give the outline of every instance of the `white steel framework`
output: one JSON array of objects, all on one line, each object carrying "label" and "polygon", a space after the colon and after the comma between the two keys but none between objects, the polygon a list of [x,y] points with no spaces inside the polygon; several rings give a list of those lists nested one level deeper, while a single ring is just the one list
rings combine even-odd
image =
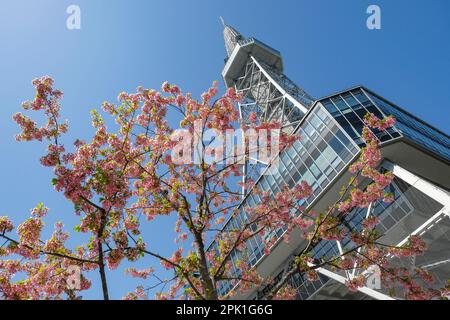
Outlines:
[{"label": "white steel framework", "polygon": [[[398,247],[402,246],[407,243],[410,236],[415,235],[423,236],[427,232],[435,225],[441,223],[444,217],[450,217],[450,195],[445,191],[422,178],[417,176],[398,165],[385,161],[383,166],[390,168],[395,176],[436,201],[443,205],[442,209],[437,212],[421,225],[415,227],[415,230],[413,231],[401,241],[395,244]],[[331,279],[343,284],[347,281],[349,281],[358,274],[358,269],[356,264],[351,272],[345,272],[345,276],[339,274],[323,268],[318,268],[317,272]],[[365,286],[358,289],[361,292],[374,299],[381,300],[393,300],[393,298],[381,292]],[[450,262],[450,257],[441,257],[441,260],[421,267],[429,270],[440,265],[447,264]],[[371,203],[367,209],[366,218],[372,213],[372,205]],[[343,253],[340,241],[337,241],[337,245],[341,254]],[[359,274],[369,274],[366,269],[365,271],[359,272]],[[412,265],[416,262],[411,261]],[[310,266],[314,266],[312,263]]]},{"label": "white steel framework", "polygon": [[[226,24],[222,20],[224,27],[224,36],[227,55],[226,64],[222,73],[226,85],[233,88],[244,97],[239,106],[240,115],[243,122],[249,122],[249,117],[253,112],[257,117],[257,121],[261,122],[275,121],[281,123],[284,131],[291,134],[313,105],[314,99],[283,74],[283,65],[280,53],[254,38],[245,38],[237,30]],[[424,235],[437,225],[447,221],[450,227],[450,194],[445,190],[412,173],[398,165],[385,161],[383,166],[387,169],[392,171],[396,178],[409,185],[443,206],[437,212],[433,211],[426,221],[410,225],[403,239],[398,239],[404,235],[400,233],[391,245],[403,246],[411,235]],[[344,284],[359,274],[368,274],[367,270],[361,270],[356,264],[352,270],[339,273],[323,268],[316,269],[327,280],[321,281],[320,286],[315,286],[315,291],[309,296],[310,298],[321,291],[331,281]],[[250,177],[256,182],[260,176],[262,171],[270,164],[247,158],[244,168],[244,185]],[[380,300],[392,300],[393,298],[378,290],[364,286],[358,290],[369,297]],[[429,270],[450,264],[450,256],[440,257],[420,266]],[[406,208],[399,220],[414,215],[414,206],[402,195],[398,202]],[[344,245],[338,240],[336,244],[338,254],[344,254]],[[376,204],[371,204],[363,216],[367,217],[373,213]],[[283,263],[282,272],[288,268],[292,261]],[[351,97],[365,108],[363,104],[351,93]],[[386,227],[386,233],[392,231],[394,227]],[[411,264],[416,265],[415,259]],[[244,197],[247,190],[243,190]],[[355,112],[356,117],[360,116]],[[389,138],[393,137],[388,133]],[[346,107],[351,107],[346,103]]]},{"label": "white steel framework", "polygon": [[[249,116],[254,113],[260,123],[267,122],[276,122],[281,124],[285,132],[292,133],[296,124],[301,120],[313,103],[314,99],[282,73],[282,59],[278,52],[253,38],[246,39],[235,29],[225,23],[221,17],[224,28],[224,37],[226,50],[228,56],[223,74],[227,86],[233,86],[238,93],[242,94],[243,100],[239,105],[240,115],[243,122],[248,122]],[[243,178],[244,186],[249,178],[255,181],[261,174],[263,169],[267,167],[267,163],[263,163],[255,159],[246,159]],[[247,191],[243,189],[243,195]]]}]

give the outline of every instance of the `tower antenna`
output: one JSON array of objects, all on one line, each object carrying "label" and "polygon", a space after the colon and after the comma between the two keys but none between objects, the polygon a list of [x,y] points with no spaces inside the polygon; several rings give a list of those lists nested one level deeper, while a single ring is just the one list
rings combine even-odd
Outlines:
[{"label": "tower antenna", "polygon": [[222,16],[219,17],[219,18],[223,26],[225,27],[225,22]]}]

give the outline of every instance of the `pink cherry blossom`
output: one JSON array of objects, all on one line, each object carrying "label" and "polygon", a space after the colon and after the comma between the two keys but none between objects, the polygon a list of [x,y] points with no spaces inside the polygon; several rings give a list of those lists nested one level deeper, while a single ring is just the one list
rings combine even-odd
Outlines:
[{"label": "pink cherry blossom", "polygon": [[[393,202],[393,196],[385,191],[394,179],[393,173],[380,171],[379,166],[382,158],[375,130],[387,130],[395,124],[394,118],[379,119],[373,114],[366,115],[362,136],[365,143],[358,158],[350,167],[351,179],[332,203],[325,205],[323,210],[311,211],[305,200],[311,197],[313,190],[305,181],[296,181],[294,185],[279,185],[280,191],[269,192],[251,179],[243,179],[243,164],[236,159],[249,156],[250,145],[234,146],[238,154],[230,161],[207,163],[204,156],[208,152],[218,158],[226,148],[222,145],[215,148],[208,146],[198,154],[199,162],[181,164],[174,161],[172,153],[178,144],[170,138],[176,129],[182,129],[192,137],[202,137],[210,128],[224,135],[229,130],[239,128],[266,135],[268,144],[279,138],[279,152],[289,148],[302,137],[281,131],[282,124],[271,121],[259,123],[255,112],[249,115],[250,123],[242,124],[237,106],[243,95],[231,87],[221,96],[216,81],[196,100],[191,93],[185,93],[175,84],[164,82],[159,91],[140,87],[134,92],[121,92],[116,103],[104,102],[100,111],[91,111],[91,132],[85,140],[75,139],[64,146],[60,142],[67,137],[68,122],[60,119],[62,92],[53,88],[54,81],[48,76],[33,81],[36,93],[34,99],[23,104],[24,113],[40,112],[45,118],[41,124],[21,112],[12,117],[21,129],[16,140],[45,142],[47,147],[39,162],[53,172],[52,184],[70,203],[78,223],[74,230],[86,236],[87,241],[72,249],[66,245],[70,235],[59,222],[50,237],[44,240],[48,209],[41,204],[32,209],[31,216],[16,227],[17,239],[11,234],[15,229],[9,217],[0,217],[0,235],[8,244],[0,249],[0,292],[8,299],[77,299],[79,293],[92,285],[85,275],[94,276],[96,270],[104,299],[109,299],[108,284],[109,273],[127,264],[126,274],[147,281],[158,279],[165,290],[154,297],[160,299],[173,299],[181,296],[191,299],[220,299],[218,287],[226,281],[237,287],[228,293],[227,297],[259,288],[272,282],[270,277],[261,275],[248,263],[250,244],[255,238],[263,239],[263,254],[269,255],[281,240],[306,242],[305,252],[294,257],[290,271],[303,272],[308,281],[316,281],[318,276],[312,251],[317,243],[350,238],[351,244],[360,247],[328,267],[352,268],[356,264],[361,268],[367,268],[374,262],[390,272],[381,272],[385,287],[401,285],[405,299],[427,299],[441,296],[447,292],[445,288],[436,291],[423,287],[416,278],[429,285],[433,278],[423,270],[409,272],[391,264],[392,257],[400,259],[423,254],[427,246],[420,237],[414,236],[402,247],[383,246],[376,242],[378,218],[370,216],[363,221],[361,232],[350,228],[343,222],[355,209],[364,208],[378,201]],[[181,246],[169,254],[160,249],[163,244],[152,241],[144,242],[149,230],[156,230],[164,219],[174,222],[175,240]],[[170,284],[156,275],[157,268],[136,269],[133,265],[145,257],[150,257],[175,275]],[[267,297],[281,299],[297,298],[297,291],[288,284],[290,279],[282,278]],[[65,271],[73,263],[82,270],[81,289],[68,291]],[[243,187],[262,200],[251,206],[241,206]],[[147,286],[138,286],[135,291],[127,294],[124,299],[148,299]],[[353,292],[364,285],[363,277],[356,277],[346,283]],[[24,274],[24,281],[15,281],[14,274]],[[210,251],[206,249],[212,236],[215,242]],[[277,130],[277,136],[266,133],[271,130]],[[177,114],[177,124],[173,120],[172,111]],[[286,230],[279,238],[279,230]]]}]

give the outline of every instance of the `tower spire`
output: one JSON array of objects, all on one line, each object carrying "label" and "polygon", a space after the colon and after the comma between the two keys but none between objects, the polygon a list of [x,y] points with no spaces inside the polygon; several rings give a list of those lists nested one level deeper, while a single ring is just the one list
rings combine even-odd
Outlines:
[{"label": "tower spire", "polygon": [[238,31],[229,25],[225,23],[225,22],[222,16],[220,16],[220,20],[224,28],[223,34],[224,34],[225,47],[229,58],[234,49],[240,40],[241,40],[245,39]]}]

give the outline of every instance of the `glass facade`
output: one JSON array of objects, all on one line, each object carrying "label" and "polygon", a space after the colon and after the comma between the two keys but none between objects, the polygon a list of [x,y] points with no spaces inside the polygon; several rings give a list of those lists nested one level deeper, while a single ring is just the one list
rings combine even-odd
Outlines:
[{"label": "glass facade", "polygon": [[[384,118],[386,115],[376,106],[372,102],[360,88],[346,92],[319,101],[352,138],[357,144],[361,146],[364,144],[361,138],[361,133],[364,126],[364,116],[368,113],[372,113],[380,118]],[[396,128],[391,128],[381,132],[375,129],[371,129],[382,142],[401,136]]]},{"label": "glass facade", "polygon": [[289,283],[293,288],[297,289],[298,293],[297,300],[306,300],[316,293],[319,290],[331,279],[319,273],[319,277],[316,281],[311,281],[307,279],[306,275],[296,274],[290,279]]},{"label": "glass facade", "polygon": [[[444,205],[401,179],[396,177],[386,191],[391,192],[394,196],[394,201],[388,204],[381,201],[374,203],[369,214],[378,217],[380,222],[376,227],[382,236],[380,242],[390,245],[397,245],[422,226],[427,226],[417,233],[426,243],[428,248],[425,253],[414,258],[393,259],[391,263],[411,269],[418,267],[423,268],[432,274],[435,280],[432,286],[436,289],[443,288],[450,277],[450,249],[448,245],[450,238],[450,220],[447,212],[446,216]],[[347,215],[347,221],[352,228],[361,230],[361,222],[368,214],[367,209],[358,209]],[[348,238],[341,242],[344,251],[356,246]],[[395,290],[398,297],[402,297],[403,291],[400,287]],[[430,219],[437,214],[442,215],[430,223]]]},{"label": "glass facade", "polygon": [[[376,226],[381,235],[391,235],[388,231],[395,229],[395,237],[388,236],[386,240],[382,237],[381,242],[392,245],[396,245],[411,234],[417,227],[424,223],[435,214],[444,208],[443,204],[436,201],[399,178],[395,178],[393,182],[385,191],[392,193],[395,200],[389,204],[379,200],[371,206],[370,215],[378,216],[380,223]],[[425,233],[421,235],[429,247],[425,254],[416,258],[413,266],[421,267],[428,270],[435,278],[435,288],[441,288],[445,286],[445,282],[450,276],[450,249],[448,245],[450,238],[450,217],[443,214],[439,223],[432,225],[426,229]],[[320,275],[318,280],[310,282],[305,275],[296,274],[290,279],[289,283],[298,290],[298,299],[304,300],[309,298],[330,280],[326,276]],[[340,256],[337,241],[326,241],[322,240],[312,249],[312,256],[317,259],[331,259]],[[358,208],[347,214],[346,222],[352,229],[361,230],[363,221],[367,216],[368,208]],[[346,238],[340,244],[344,252],[356,246],[350,239]],[[411,264],[411,259],[406,261],[394,261],[394,263],[404,265]],[[337,272],[344,276],[343,272]]]},{"label": "glass facade", "polygon": [[[255,185],[260,189],[268,192],[273,196],[280,191],[280,186],[287,185],[292,187],[300,181],[305,181],[312,187],[313,193],[309,198],[305,200],[305,205],[309,205],[346,166],[359,153],[359,148],[337,124],[335,120],[330,116],[322,106],[316,106],[296,130],[296,134],[300,134],[301,140],[296,142],[293,146],[281,154],[277,169],[271,168],[270,174],[262,175]],[[247,244],[249,264],[253,267],[264,255],[263,239],[256,237],[249,240]],[[239,215],[229,221],[225,227],[226,231],[237,229],[247,220],[245,214],[242,210]],[[255,206],[261,202],[261,198],[257,195],[250,192],[241,205],[242,208]],[[232,287],[231,283],[222,282],[219,290],[221,294],[226,294]],[[231,258],[234,274],[240,274],[234,263],[239,257],[239,253],[234,253]],[[266,235],[266,237],[279,237],[286,231],[282,228]]]},{"label": "glass facade", "polygon": [[422,146],[437,155],[450,161],[450,137],[426,124],[413,116],[374,94],[362,88],[356,88],[356,89],[345,92],[320,100],[320,102],[352,138],[359,145],[363,145],[361,138],[361,132],[364,125],[363,118],[368,112],[372,113],[381,118],[391,115],[395,117],[397,121],[396,126],[382,132],[377,130],[373,130],[377,137],[383,142],[402,136]]},{"label": "glass facade", "polygon": [[[450,163],[450,137],[372,92],[362,87],[353,88],[316,101],[283,74],[280,53],[253,38],[246,39],[234,29],[224,24],[224,37],[228,58],[223,73],[226,86],[235,88],[243,97],[240,107],[241,118],[246,123],[250,114],[255,113],[260,121],[278,121],[284,124],[285,133],[301,135],[302,139],[281,153],[277,165],[265,169],[270,170],[270,174],[261,175],[262,164],[248,165],[245,172],[246,178],[253,178],[257,187],[274,196],[285,184],[291,187],[302,181],[308,182],[314,193],[304,203],[304,207],[312,207],[330,184],[356,157],[364,143],[361,137],[365,114],[372,113],[381,119],[392,114],[397,121],[394,127],[382,131],[371,129],[382,143],[400,140],[435,155],[443,163]],[[371,204],[370,214],[378,216],[380,221],[377,227],[390,243],[397,244],[432,216],[444,214],[435,225],[427,226],[425,239],[433,248],[425,260],[417,259],[418,267],[431,262],[430,269],[436,270],[437,278],[443,281],[449,278],[450,253],[448,243],[450,239],[450,212],[439,201],[397,177],[386,191],[394,195],[394,202],[387,204],[381,201]],[[318,281],[310,282],[302,275],[297,274],[290,279],[291,285],[297,288],[300,300],[309,298],[323,288],[323,292],[336,285],[326,277],[320,274]],[[241,271],[236,266],[236,259],[246,258],[252,267],[264,257],[263,238],[256,237],[248,240],[248,251],[244,257],[237,250],[230,255],[232,276],[239,276]],[[314,258],[337,257],[341,251],[354,246],[349,238],[342,241],[320,241],[313,249]],[[224,227],[225,231],[240,229],[248,220],[244,208],[257,206],[263,200],[249,190],[242,202],[240,214],[229,220]],[[367,208],[354,210],[346,215],[346,223],[354,229],[359,229],[368,212]],[[224,296],[235,286],[236,282],[219,282],[219,293]],[[280,269],[286,266],[279,261],[272,271],[275,280],[280,276]],[[278,238],[285,232],[284,227],[264,236]],[[256,298],[263,298],[271,287],[259,289]],[[213,241],[208,250],[216,250],[217,246]],[[244,50],[234,50],[237,45]],[[332,297],[334,292],[328,292]]]},{"label": "glass facade", "polygon": [[[368,113],[372,113],[381,119],[392,114],[397,120],[395,127],[382,131],[372,129],[374,133],[383,143],[398,138],[409,139],[441,157],[450,160],[450,140],[448,136],[429,126],[381,98],[362,88],[356,88],[318,101],[294,131],[302,137],[290,148],[282,152],[279,158],[277,169],[269,168],[271,174],[261,175],[256,184],[261,190],[269,192],[272,196],[279,192],[284,184],[292,187],[301,181],[305,181],[313,188],[313,194],[305,201],[304,206],[309,206],[357,155],[364,144],[361,138],[361,132],[364,125],[363,118]],[[412,231],[412,227],[422,223],[434,213],[441,210],[443,206],[397,177],[386,191],[394,195],[394,202],[387,204],[381,201],[372,205],[371,214],[380,217],[379,231],[384,234],[395,228],[396,240],[407,237]],[[322,275],[314,282],[307,281],[304,275],[295,275],[289,282],[298,289],[300,299],[307,299],[330,280]],[[339,255],[339,248],[336,241],[321,241],[312,250],[314,258],[331,258]],[[264,255],[263,239],[256,237],[248,241],[248,259],[251,266],[255,266]],[[367,217],[367,209],[357,209],[347,215],[346,222],[355,229],[360,229],[362,220]],[[227,223],[224,230],[232,230],[240,228],[246,220],[246,215],[243,209],[240,214]],[[250,191],[242,203],[240,208],[253,207],[261,203],[261,198]],[[236,282],[220,282],[219,293],[224,295],[232,289]],[[241,256],[238,251],[231,255],[233,275],[239,275],[240,270],[235,266],[235,261]],[[348,239],[344,239],[340,245],[344,251],[355,245]],[[286,231],[281,227],[265,237],[279,237]],[[440,267],[440,278],[447,276]],[[445,226],[448,235],[450,228]],[[261,291],[257,298],[264,295]]]},{"label": "glass facade", "polygon": [[413,116],[374,94],[368,93],[368,95],[386,115],[393,115],[397,120],[396,126],[397,130],[401,132],[402,135],[432,152],[450,161],[450,137],[447,135],[437,130],[423,122]]}]

